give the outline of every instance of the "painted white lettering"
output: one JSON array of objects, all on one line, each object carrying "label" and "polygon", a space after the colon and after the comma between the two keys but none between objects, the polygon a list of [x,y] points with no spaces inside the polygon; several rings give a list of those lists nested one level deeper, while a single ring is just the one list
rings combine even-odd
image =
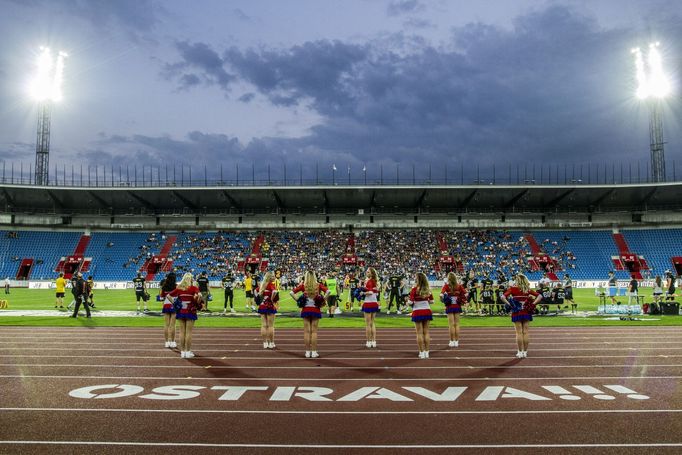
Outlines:
[{"label": "painted white lettering", "polygon": [[[127,385],[110,384],[104,385],[89,386],[73,390],[69,393],[70,397],[89,399],[93,398],[97,399],[118,398],[130,396],[138,394],[144,391],[143,387],[132,385]],[[120,389],[120,392],[104,393],[95,393],[95,391],[102,390],[107,390],[109,389]]]},{"label": "painted white lettering", "polygon": [[236,401],[240,399],[247,391],[264,391],[268,390],[268,386],[213,386],[210,390],[225,390],[225,393],[218,399],[225,401]]},{"label": "painted white lettering", "polygon": [[523,391],[515,388],[509,387],[505,387],[505,393],[501,395],[501,398],[522,398],[533,401],[551,401],[551,398],[541,396],[528,392]]},{"label": "painted white lettering", "polygon": [[205,386],[179,385],[174,386],[162,386],[153,389],[151,394],[141,395],[139,398],[155,400],[179,400],[195,398],[201,394],[197,390],[205,389]]},{"label": "painted white lettering", "polygon": [[333,394],[333,390],[328,388],[322,387],[298,387],[295,396],[302,398],[309,401],[334,401],[324,395]]},{"label": "painted white lettering", "polygon": [[292,387],[286,386],[288,387],[277,387],[270,398],[270,401],[290,401],[295,391],[296,387]]},{"label": "painted white lettering", "polygon": [[336,401],[346,401],[350,402],[354,401],[358,401],[364,398],[373,399],[387,399],[393,401],[413,401],[413,400],[390,390],[384,388],[374,387],[363,387],[340,398]]},{"label": "painted white lettering", "polygon": [[498,399],[504,388],[503,386],[488,386],[478,396],[475,401],[494,401]]},{"label": "painted white lettering", "polygon": [[442,402],[447,401],[453,401],[457,400],[460,395],[468,388],[466,387],[447,387],[445,391],[440,394],[434,392],[424,388],[420,387],[401,387],[404,389],[416,394],[434,401]]}]

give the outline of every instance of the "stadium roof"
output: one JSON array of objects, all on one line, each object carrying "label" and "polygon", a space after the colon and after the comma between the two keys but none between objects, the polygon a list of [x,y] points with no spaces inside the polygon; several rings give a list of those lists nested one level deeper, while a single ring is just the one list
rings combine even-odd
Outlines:
[{"label": "stadium roof", "polygon": [[361,208],[367,213],[412,212],[416,213],[527,212],[590,212],[668,210],[682,209],[682,183],[599,185],[394,185],[347,186],[343,185],[295,186],[149,187],[72,187],[16,185],[0,185],[0,211],[4,213],[106,214],[154,214],[303,213],[356,213]]}]

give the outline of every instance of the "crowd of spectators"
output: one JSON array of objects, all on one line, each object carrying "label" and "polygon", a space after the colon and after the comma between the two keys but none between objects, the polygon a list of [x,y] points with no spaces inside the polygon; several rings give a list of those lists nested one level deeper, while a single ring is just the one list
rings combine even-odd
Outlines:
[{"label": "crowd of spectators", "polygon": [[[423,271],[431,279],[443,279],[448,271],[455,267],[458,272],[471,271],[480,276],[511,276],[517,272],[530,273],[538,269],[529,259],[531,250],[525,238],[505,231],[483,230],[455,231],[438,231],[422,229],[370,230],[353,232],[329,229],[325,230],[276,230],[260,232],[206,232],[178,234],[168,259],[173,260],[173,268],[180,273],[188,271],[197,274],[205,270],[212,280],[221,279],[229,269],[241,275],[247,258],[254,253],[254,246],[258,245],[256,256],[266,262],[255,264],[258,271],[264,268],[280,271],[282,284],[291,285],[309,268],[323,275],[334,270],[343,275],[358,268],[375,267],[382,276],[399,275],[410,277],[417,271]],[[542,249],[558,262],[558,269],[568,270],[575,267],[575,257],[568,248],[570,238],[566,237],[559,241],[544,239],[541,243]],[[166,239],[165,233],[151,234],[139,249],[138,255],[130,258],[124,266],[140,266],[160,250]],[[438,262],[441,255],[454,257],[455,265],[448,267]],[[344,257],[352,258],[353,264],[344,264]]]}]

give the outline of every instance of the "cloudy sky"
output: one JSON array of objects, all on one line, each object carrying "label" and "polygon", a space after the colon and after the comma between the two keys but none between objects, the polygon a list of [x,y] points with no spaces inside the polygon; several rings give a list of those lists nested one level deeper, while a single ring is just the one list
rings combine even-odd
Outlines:
[{"label": "cloudy sky", "polygon": [[426,177],[430,165],[434,181],[447,171],[457,181],[462,166],[469,181],[476,167],[506,169],[511,165],[560,166],[587,163],[607,165],[648,161],[648,114],[645,106],[634,98],[635,82],[631,47],[659,40],[676,93],[665,104],[666,160],[677,160],[682,173],[682,114],[679,79],[682,75],[682,2],[676,0],[291,0],[0,0],[0,160],[28,165],[35,157],[36,107],[26,95],[26,85],[40,44],[69,52],[64,85],[65,99],[53,110],[51,172],[54,165],[147,166],[188,164],[215,173],[222,164],[226,178],[234,178],[236,162],[263,177],[269,164],[273,178],[281,178],[285,162],[291,178],[314,175],[316,165],[322,178],[330,178],[333,163],[344,178],[349,166],[356,177],[365,165],[371,180],[384,168],[385,176],[411,178],[413,164],[418,177]]}]

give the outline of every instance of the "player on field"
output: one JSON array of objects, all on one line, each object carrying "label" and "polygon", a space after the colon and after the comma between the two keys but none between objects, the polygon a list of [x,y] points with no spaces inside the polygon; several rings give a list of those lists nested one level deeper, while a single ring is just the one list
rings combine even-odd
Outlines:
[{"label": "player on field", "polygon": [[571,304],[571,309],[572,313],[577,313],[577,305],[573,298],[573,282],[569,274],[565,274],[564,278],[563,285],[565,296],[565,300]]},{"label": "player on field", "polygon": [[474,311],[478,314],[480,311],[480,306],[478,298],[478,288],[479,280],[475,276],[474,270],[470,270],[466,282],[466,286],[468,293],[468,301],[473,304]]},{"label": "player on field", "polygon": [[493,315],[493,309],[495,302],[495,296],[493,286],[493,280],[486,276],[481,282],[480,297],[481,302],[483,306],[483,310],[489,315]]},{"label": "player on field", "polygon": [[[356,299],[356,291],[359,286],[360,280],[356,277],[354,272],[351,272],[348,278],[349,297],[349,307],[351,312],[354,311],[354,303]],[[360,302],[359,303],[361,306]]]},{"label": "player on field", "polygon": [[448,320],[449,336],[449,347],[459,347],[460,322],[460,315],[462,312],[462,305],[467,304],[467,294],[466,290],[459,282],[454,272],[449,272],[446,281],[441,290],[440,296],[445,305],[445,310]]},{"label": "player on field", "polygon": [[387,314],[390,314],[393,301],[395,304],[397,314],[401,314],[400,294],[400,290],[401,282],[405,279],[402,275],[397,272],[393,272],[389,277],[385,285],[388,291],[387,308]]},{"label": "player on field", "polygon": [[245,293],[246,301],[245,299],[246,310],[251,311],[255,310],[254,299],[254,280],[251,273],[247,270],[245,273],[246,276],[243,282]]},{"label": "player on field", "polygon": [[203,302],[204,302],[203,311],[210,312],[209,307],[208,309],[209,302],[212,298],[209,285],[210,284],[208,276],[206,271],[202,271],[200,275],[196,280],[201,293]]},{"label": "player on field", "polygon": [[147,295],[145,278],[143,278],[141,273],[138,272],[136,277],[132,280],[135,293],[136,300],[137,306],[137,312],[140,313],[140,300],[142,300],[144,307],[144,313],[148,312],[148,305],[147,303],[148,299]]},{"label": "player on field", "polygon": [[56,295],[55,308],[59,308],[63,309],[63,301],[65,294],[65,290],[67,281],[64,277],[64,273],[59,273],[58,277],[55,281]]},{"label": "player on field", "polygon": [[501,298],[505,304],[511,306],[511,317],[515,327],[516,335],[516,339],[518,350],[516,356],[518,358],[526,358],[529,344],[529,323],[533,319],[532,315],[534,310],[534,306],[541,301],[542,296],[530,288],[530,283],[525,275],[518,273],[515,279],[515,283],[503,294]]},{"label": "player on field", "polygon": [[338,283],[334,272],[330,272],[328,276],[324,281],[324,286],[329,292],[327,297],[328,311],[329,318],[333,318],[337,307],[339,298]]},{"label": "player on field", "polygon": [[227,274],[223,277],[221,281],[224,292],[224,308],[223,313],[227,313],[227,306],[229,300],[230,310],[231,313],[235,313],[233,305],[234,294],[235,278],[231,270],[228,270]]},{"label": "player on field", "polygon": [[321,316],[321,312],[320,308],[324,305],[325,298],[331,298],[331,290],[319,283],[315,275],[312,271],[306,271],[304,275],[303,281],[290,292],[291,297],[296,301],[301,310],[301,317],[304,323],[304,332],[305,358],[316,358],[320,356],[317,350],[317,337],[319,322]]},{"label": "player on field", "polygon": [[412,320],[415,324],[416,335],[419,352],[419,358],[424,359],[429,358],[430,342],[429,325],[433,318],[430,306],[433,304],[433,297],[427,277],[424,273],[420,272],[416,274],[415,285],[411,290],[409,300],[412,307]]}]

